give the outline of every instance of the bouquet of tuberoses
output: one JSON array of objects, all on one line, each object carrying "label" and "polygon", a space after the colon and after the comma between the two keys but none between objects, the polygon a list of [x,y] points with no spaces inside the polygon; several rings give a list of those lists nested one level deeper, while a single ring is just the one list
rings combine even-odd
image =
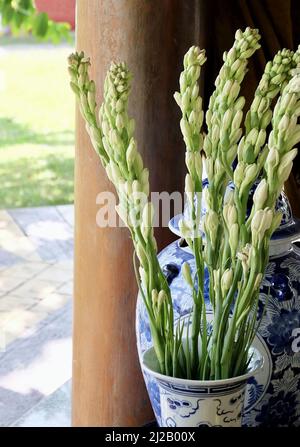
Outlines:
[{"label": "bouquet of tuberoses", "polygon": [[[175,93],[175,99],[182,112],[180,125],[186,147],[186,162],[187,170],[185,190],[189,206],[189,217],[180,221],[180,230],[195,257],[196,271],[192,273],[188,264],[183,264],[183,272],[193,298],[193,309],[187,331],[180,320],[175,326],[171,293],[157,258],[157,248],[153,230],[153,207],[149,199],[149,178],[134,137],[134,120],[129,117],[127,111],[131,75],[124,63],[112,64],[104,83],[104,100],[98,112],[95,96],[95,84],[88,76],[90,62],[83,53],[71,55],[69,59],[71,86],[77,96],[87,130],[109,178],[114,184],[119,197],[118,212],[130,231],[139,265],[135,261],[136,273],[141,294],[148,313],[153,343],[161,374],[188,379],[209,380],[226,379],[244,374],[249,364],[249,351],[259,323],[258,312],[259,290],[268,259],[269,240],[283,217],[275,209],[275,203],[290,173],[297,151],[294,147],[300,140],[300,126],[297,122],[300,115],[300,72],[297,68],[300,60],[300,51],[294,52],[285,49],[278,52],[272,61],[267,63],[250,108],[243,122],[245,98],[240,95],[240,86],[247,71],[247,61],[259,47],[259,32],[248,27],[244,32],[237,30],[233,47],[223,57],[224,63],[215,82],[215,90],[210,99],[208,110],[204,115],[198,82],[201,69],[206,59],[205,52],[197,47],[190,48],[184,58],[184,69],[180,76],[180,91]],[[208,322],[204,295],[204,269],[209,271],[209,296],[214,319]],[[256,185],[251,212],[247,208],[250,190]],[[209,186],[203,191],[202,174],[204,162]],[[207,210],[204,219],[201,216],[202,191],[205,196]]]}]

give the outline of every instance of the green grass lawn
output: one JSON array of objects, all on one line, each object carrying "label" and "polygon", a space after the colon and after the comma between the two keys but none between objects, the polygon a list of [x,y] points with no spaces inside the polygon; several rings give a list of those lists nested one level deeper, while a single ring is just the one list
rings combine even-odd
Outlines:
[{"label": "green grass lawn", "polygon": [[17,44],[17,39],[0,38],[0,96],[1,100],[0,113],[0,177],[1,181],[0,198],[0,208],[23,207],[71,203],[73,198],[74,136],[74,97],[70,90],[67,69],[67,57],[73,49],[64,45],[58,46],[30,44],[30,39]]}]

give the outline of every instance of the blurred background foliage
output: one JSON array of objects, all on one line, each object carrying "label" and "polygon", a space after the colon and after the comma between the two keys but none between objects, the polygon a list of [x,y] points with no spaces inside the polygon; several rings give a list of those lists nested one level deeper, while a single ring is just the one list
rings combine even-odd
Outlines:
[{"label": "blurred background foliage", "polygon": [[0,176],[1,180],[0,197],[0,208],[9,208],[64,204],[73,202],[74,140],[74,99],[69,87],[67,68],[67,57],[74,49],[74,35],[69,24],[55,22],[44,12],[38,12],[32,0],[0,0],[0,15],[2,15],[2,33],[0,33],[0,93],[1,97],[0,118]]},{"label": "blurred background foliage", "polygon": [[1,21],[3,26],[9,26],[13,34],[30,33],[37,39],[45,41],[51,41],[56,44],[62,40],[70,40],[71,36],[70,31],[71,27],[69,23],[57,23],[50,19],[46,12],[39,12],[36,8],[34,0],[0,0],[0,7]]}]

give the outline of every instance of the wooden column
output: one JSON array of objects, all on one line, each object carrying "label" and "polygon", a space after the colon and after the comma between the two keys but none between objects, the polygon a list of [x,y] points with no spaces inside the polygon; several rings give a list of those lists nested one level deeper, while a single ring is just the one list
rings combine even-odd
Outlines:
[{"label": "wooden column", "polygon": [[[135,332],[136,285],[132,265],[132,246],[127,229],[109,228],[101,229],[96,226],[96,197],[99,192],[113,190],[89,141],[83,121],[77,112],[75,187],[75,276],[74,321],[73,388],[73,426],[139,426],[153,419],[152,413],[137,359]],[[185,173],[184,162],[184,149],[179,129],[179,112],[173,98],[173,93],[177,88],[183,55],[190,45],[197,43],[199,28],[198,0],[77,0],[77,50],[84,50],[92,60],[91,77],[96,80],[99,102],[102,98],[103,81],[111,60],[126,60],[134,76],[131,100],[131,114],[136,118],[137,140],[146,164],[149,168],[152,191],[174,191],[182,186]],[[172,238],[167,228],[157,232],[160,248]]]}]

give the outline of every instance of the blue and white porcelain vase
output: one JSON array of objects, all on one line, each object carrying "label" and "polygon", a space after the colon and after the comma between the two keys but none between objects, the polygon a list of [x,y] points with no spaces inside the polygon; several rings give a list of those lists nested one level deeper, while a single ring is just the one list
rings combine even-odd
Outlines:
[{"label": "blue and white porcelain vase", "polygon": [[159,369],[153,347],[144,353],[142,363],[143,374],[146,374],[154,380],[159,391],[161,415],[160,420],[160,426],[165,427],[240,427],[242,412],[244,404],[247,381],[263,368],[263,357],[257,349],[252,349],[251,355],[252,357],[247,373],[242,376],[224,380],[205,381],[195,380],[189,380],[165,376],[156,371]]},{"label": "blue and white porcelain vase", "polygon": [[[270,245],[270,258],[260,292],[261,304],[261,310],[270,290],[265,312],[254,344],[264,356],[265,366],[255,377],[248,380],[242,424],[246,426],[300,426],[300,352],[295,347],[295,341],[300,325],[300,249],[295,241],[300,239],[300,220],[293,218],[287,197],[282,193],[278,201],[277,208],[283,212],[283,218],[280,226],[273,236]],[[185,244],[183,239],[179,239],[163,249],[159,256],[159,260],[170,286],[174,307],[175,318],[179,318],[189,314],[192,308],[192,297],[181,272],[181,267],[184,262],[188,262],[193,270],[195,269],[194,257]],[[147,314],[142,302],[139,298],[137,303],[136,326],[137,343],[140,362],[145,351],[152,347],[152,343]],[[161,426],[161,412],[159,388],[154,378],[144,373],[145,381],[157,422]],[[175,216],[170,223],[170,230],[179,236],[178,220],[183,216]],[[206,274],[205,297],[208,302],[208,276]]]}]

